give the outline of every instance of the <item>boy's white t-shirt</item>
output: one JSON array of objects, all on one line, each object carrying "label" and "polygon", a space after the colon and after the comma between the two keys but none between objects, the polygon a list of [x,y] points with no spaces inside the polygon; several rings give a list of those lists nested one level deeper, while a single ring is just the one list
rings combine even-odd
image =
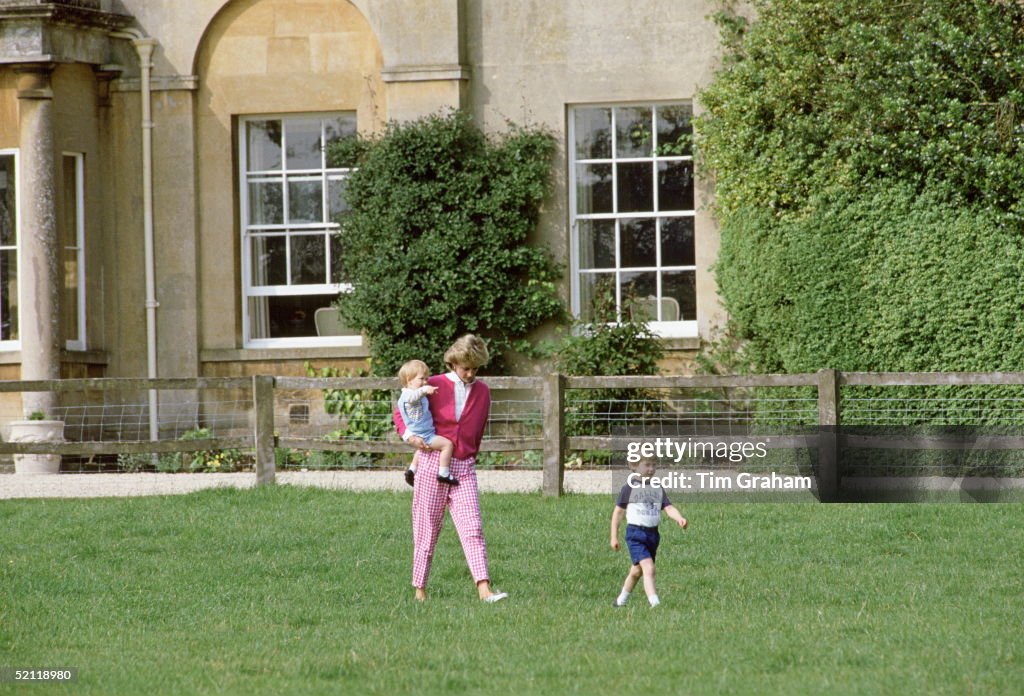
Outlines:
[{"label": "boy's white t-shirt", "polygon": [[658,527],[661,517],[661,511],[671,504],[664,489],[651,487],[632,487],[627,483],[622,488],[616,503],[617,506],[626,510],[626,518],[627,524],[652,528]]}]

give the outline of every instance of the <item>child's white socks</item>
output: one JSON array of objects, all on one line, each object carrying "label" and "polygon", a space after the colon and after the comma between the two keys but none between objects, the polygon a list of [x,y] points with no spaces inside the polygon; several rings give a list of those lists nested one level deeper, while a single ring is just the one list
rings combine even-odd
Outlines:
[{"label": "child's white socks", "polygon": [[648,598],[651,607],[655,607],[659,605],[660,601],[659,597],[655,594],[656,595],[650,595]]},{"label": "child's white socks", "polygon": [[622,591],[615,601],[615,606],[624,606],[629,599],[631,594],[630,592]]},{"label": "child's white socks", "polygon": [[450,476],[450,473],[449,468],[439,468],[438,473],[438,475],[442,477],[446,477],[446,478]]}]

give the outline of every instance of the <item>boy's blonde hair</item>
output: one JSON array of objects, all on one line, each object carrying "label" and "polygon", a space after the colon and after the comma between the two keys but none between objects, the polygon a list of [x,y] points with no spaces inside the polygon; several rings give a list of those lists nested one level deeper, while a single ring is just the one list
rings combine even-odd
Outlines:
[{"label": "boy's blonde hair", "polygon": [[403,387],[407,386],[412,379],[418,376],[430,377],[430,370],[427,364],[420,360],[411,360],[402,365],[398,373],[399,378]]},{"label": "boy's blonde hair", "polygon": [[647,464],[651,464],[656,471],[659,461],[657,457],[645,456],[641,456],[641,458],[635,462],[626,462],[631,471],[638,472]]},{"label": "boy's blonde hair", "polygon": [[457,339],[444,355],[444,362],[450,368],[457,364],[471,368],[478,368],[486,365],[489,361],[489,354],[485,342],[474,334],[467,334]]}]

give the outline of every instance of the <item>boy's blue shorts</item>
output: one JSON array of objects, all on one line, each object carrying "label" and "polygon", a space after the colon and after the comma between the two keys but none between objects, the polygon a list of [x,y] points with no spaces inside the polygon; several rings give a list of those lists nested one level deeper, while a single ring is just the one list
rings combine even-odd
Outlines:
[{"label": "boy's blue shorts", "polygon": [[635,565],[645,558],[649,558],[654,562],[660,541],[660,535],[657,528],[642,527],[634,525],[626,525],[626,540],[630,553],[631,561]]}]

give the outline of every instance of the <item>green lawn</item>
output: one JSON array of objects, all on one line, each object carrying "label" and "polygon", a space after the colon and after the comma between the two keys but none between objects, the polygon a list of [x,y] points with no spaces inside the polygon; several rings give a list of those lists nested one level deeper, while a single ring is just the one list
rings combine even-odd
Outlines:
[{"label": "green lawn", "polygon": [[1024,568],[1024,507],[1017,505],[854,505],[705,503],[680,506],[692,522],[689,531],[665,524],[657,577],[663,606],[651,611],[639,590],[628,609],[611,607],[629,560],[607,548],[611,497],[577,496],[554,500],[531,495],[486,495],[482,501],[495,585],[513,594],[508,602],[491,606],[478,602],[452,527],[447,523],[437,552],[427,605],[414,604],[410,586],[410,494],[357,494],[280,486],[248,491],[224,490],[162,498],[14,501],[0,502],[0,667],[77,667],[80,679],[73,685],[0,686],[0,693],[139,694],[473,693],[1018,694],[1024,691],[1022,572]]}]

